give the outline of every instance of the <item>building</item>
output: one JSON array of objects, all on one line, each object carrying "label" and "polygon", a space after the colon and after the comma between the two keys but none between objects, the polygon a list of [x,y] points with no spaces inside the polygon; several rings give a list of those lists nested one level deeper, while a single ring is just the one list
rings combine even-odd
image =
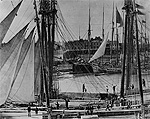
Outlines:
[{"label": "building", "polygon": [[[79,39],[81,40],[70,41],[66,42],[65,45],[66,50],[63,56],[64,59],[67,60],[72,60],[80,57],[81,58],[87,61],[89,60],[89,56],[92,57],[102,43],[102,41],[103,41],[101,37],[94,37],[96,38],[91,38],[91,39],[90,43],[88,40]],[[122,45],[123,44],[119,43],[118,50],[117,52],[117,43],[115,40],[113,43],[113,48],[112,52],[113,56],[117,57],[116,56],[117,53],[120,54],[122,50]],[[108,40],[105,51],[104,57],[107,57],[105,58],[110,59],[111,49],[110,51],[112,43],[110,40]]]}]

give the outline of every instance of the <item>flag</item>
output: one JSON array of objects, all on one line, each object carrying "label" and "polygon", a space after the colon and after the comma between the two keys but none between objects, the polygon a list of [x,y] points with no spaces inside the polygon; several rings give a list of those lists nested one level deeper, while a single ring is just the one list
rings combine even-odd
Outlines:
[{"label": "flag", "polygon": [[116,8],[116,23],[117,23],[121,24],[118,26],[121,27],[123,26],[123,21],[121,16],[118,10],[117,11],[117,6]]},{"label": "flag", "polygon": [[136,3],[135,6],[136,4],[136,8],[140,9],[144,9],[144,7]]},{"label": "flag", "polygon": [[144,20],[142,20],[142,23],[146,23],[146,21]]},{"label": "flag", "polygon": [[145,13],[144,13],[139,10],[137,10],[138,15],[145,15]]}]

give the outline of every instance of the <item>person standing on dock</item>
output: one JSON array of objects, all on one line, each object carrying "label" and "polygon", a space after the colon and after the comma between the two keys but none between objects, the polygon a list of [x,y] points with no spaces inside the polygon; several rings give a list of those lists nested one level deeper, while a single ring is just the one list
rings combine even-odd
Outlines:
[{"label": "person standing on dock", "polygon": [[38,113],[38,107],[36,105],[35,112],[37,115]]},{"label": "person standing on dock", "polygon": [[59,109],[59,104],[57,100],[56,104],[56,108]]},{"label": "person standing on dock", "polygon": [[27,109],[28,111],[28,116],[31,117],[31,109],[30,104]]},{"label": "person standing on dock", "polygon": [[69,101],[70,100],[66,98],[65,101],[66,105],[66,109],[69,109],[68,103]]},{"label": "person standing on dock", "polygon": [[106,90],[107,94],[109,90],[108,87],[109,86],[106,86]]},{"label": "person standing on dock", "polygon": [[111,111],[110,110],[109,106],[110,108],[109,103],[107,99],[106,104],[106,109],[104,110],[108,111],[107,110]]},{"label": "person standing on dock", "polygon": [[116,85],[114,86],[113,87],[113,92],[115,95],[116,91],[115,93],[116,90],[116,86],[118,86]]},{"label": "person standing on dock", "polygon": [[142,79],[143,86],[146,87],[145,79]]},{"label": "person standing on dock", "polygon": [[85,92],[87,92],[87,90],[85,86],[85,84],[83,84],[82,86],[82,90],[83,94]]}]

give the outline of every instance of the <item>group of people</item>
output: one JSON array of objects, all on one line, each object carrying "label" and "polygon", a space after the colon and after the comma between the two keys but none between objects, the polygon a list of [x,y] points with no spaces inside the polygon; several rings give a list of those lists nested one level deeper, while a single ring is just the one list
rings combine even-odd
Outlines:
[{"label": "group of people", "polygon": [[[116,93],[116,89],[117,85],[113,85],[112,87],[113,91],[113,95],[114,94]],[[109,89],[107,85],[106,88],[106,92],[109,93]]]},{"label": "group of people", "polygon": [[[29,118],[30,116],[31,118],[31,109],[32,111],[30,104],[27,108]],[[35,114],[38,114],[39,109],[38,109],[37,105],[35,109]]]},{"label": "group of people", "polygon": [[91,114],[92,116],[93,112],[94,107],[92,105],[88,104],[86,108],[87,112],[87,114]]}]

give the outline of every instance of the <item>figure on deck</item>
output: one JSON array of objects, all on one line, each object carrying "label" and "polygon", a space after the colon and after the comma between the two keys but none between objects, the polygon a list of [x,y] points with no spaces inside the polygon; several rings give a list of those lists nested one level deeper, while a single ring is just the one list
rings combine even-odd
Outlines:
[{"label": "figure on deck", "polygon": [[142,79],[143,86],[146,87],[145,79]]},{"label": "figure on deck", "polygon": [[87,92],[87,90],[85,86],[85,84],[83,84],[82,86],[82,90],[83,94],[85,92]]},{"label": "figure on deck", "polygon": [[31,109],[30,104],[27,109],[28,111],[28,116],[31,117]]},{"label": "figure on deck", "polygon": [[56,108],[59,109],[59,104],[57,100],[56,104]]},{"label": "figure on deck", "polygon": [[38,113],[38,107],[36,105],[35,112],[37,115]]},{"label": "figure on deck", "polygon": [[106,90],[107,94],[109,90],[108,87],[109,86],[106,86]]},{"label": "figure on deck", "polygon": [[93,110],[94,108],[91,104],[90,109],[90,114],[92,115],[93,114]]},{"label": "figure on deck", "polygon": [[66,98],[65,101],[66,105],[66,109],[69,109],[68,103],[69,101],[70,100]]},{"label": "figure on deck", "polygon": [[106,100],[106,111],[109,110],[110,112],[109,104],[108,100],[107,102]]},{"label": "figure on deck", "polygon": [[118,85],[114,85],[116,86],[113,86],[113,92],[115,95],[116,91],[115,93],[116,87]]}]

